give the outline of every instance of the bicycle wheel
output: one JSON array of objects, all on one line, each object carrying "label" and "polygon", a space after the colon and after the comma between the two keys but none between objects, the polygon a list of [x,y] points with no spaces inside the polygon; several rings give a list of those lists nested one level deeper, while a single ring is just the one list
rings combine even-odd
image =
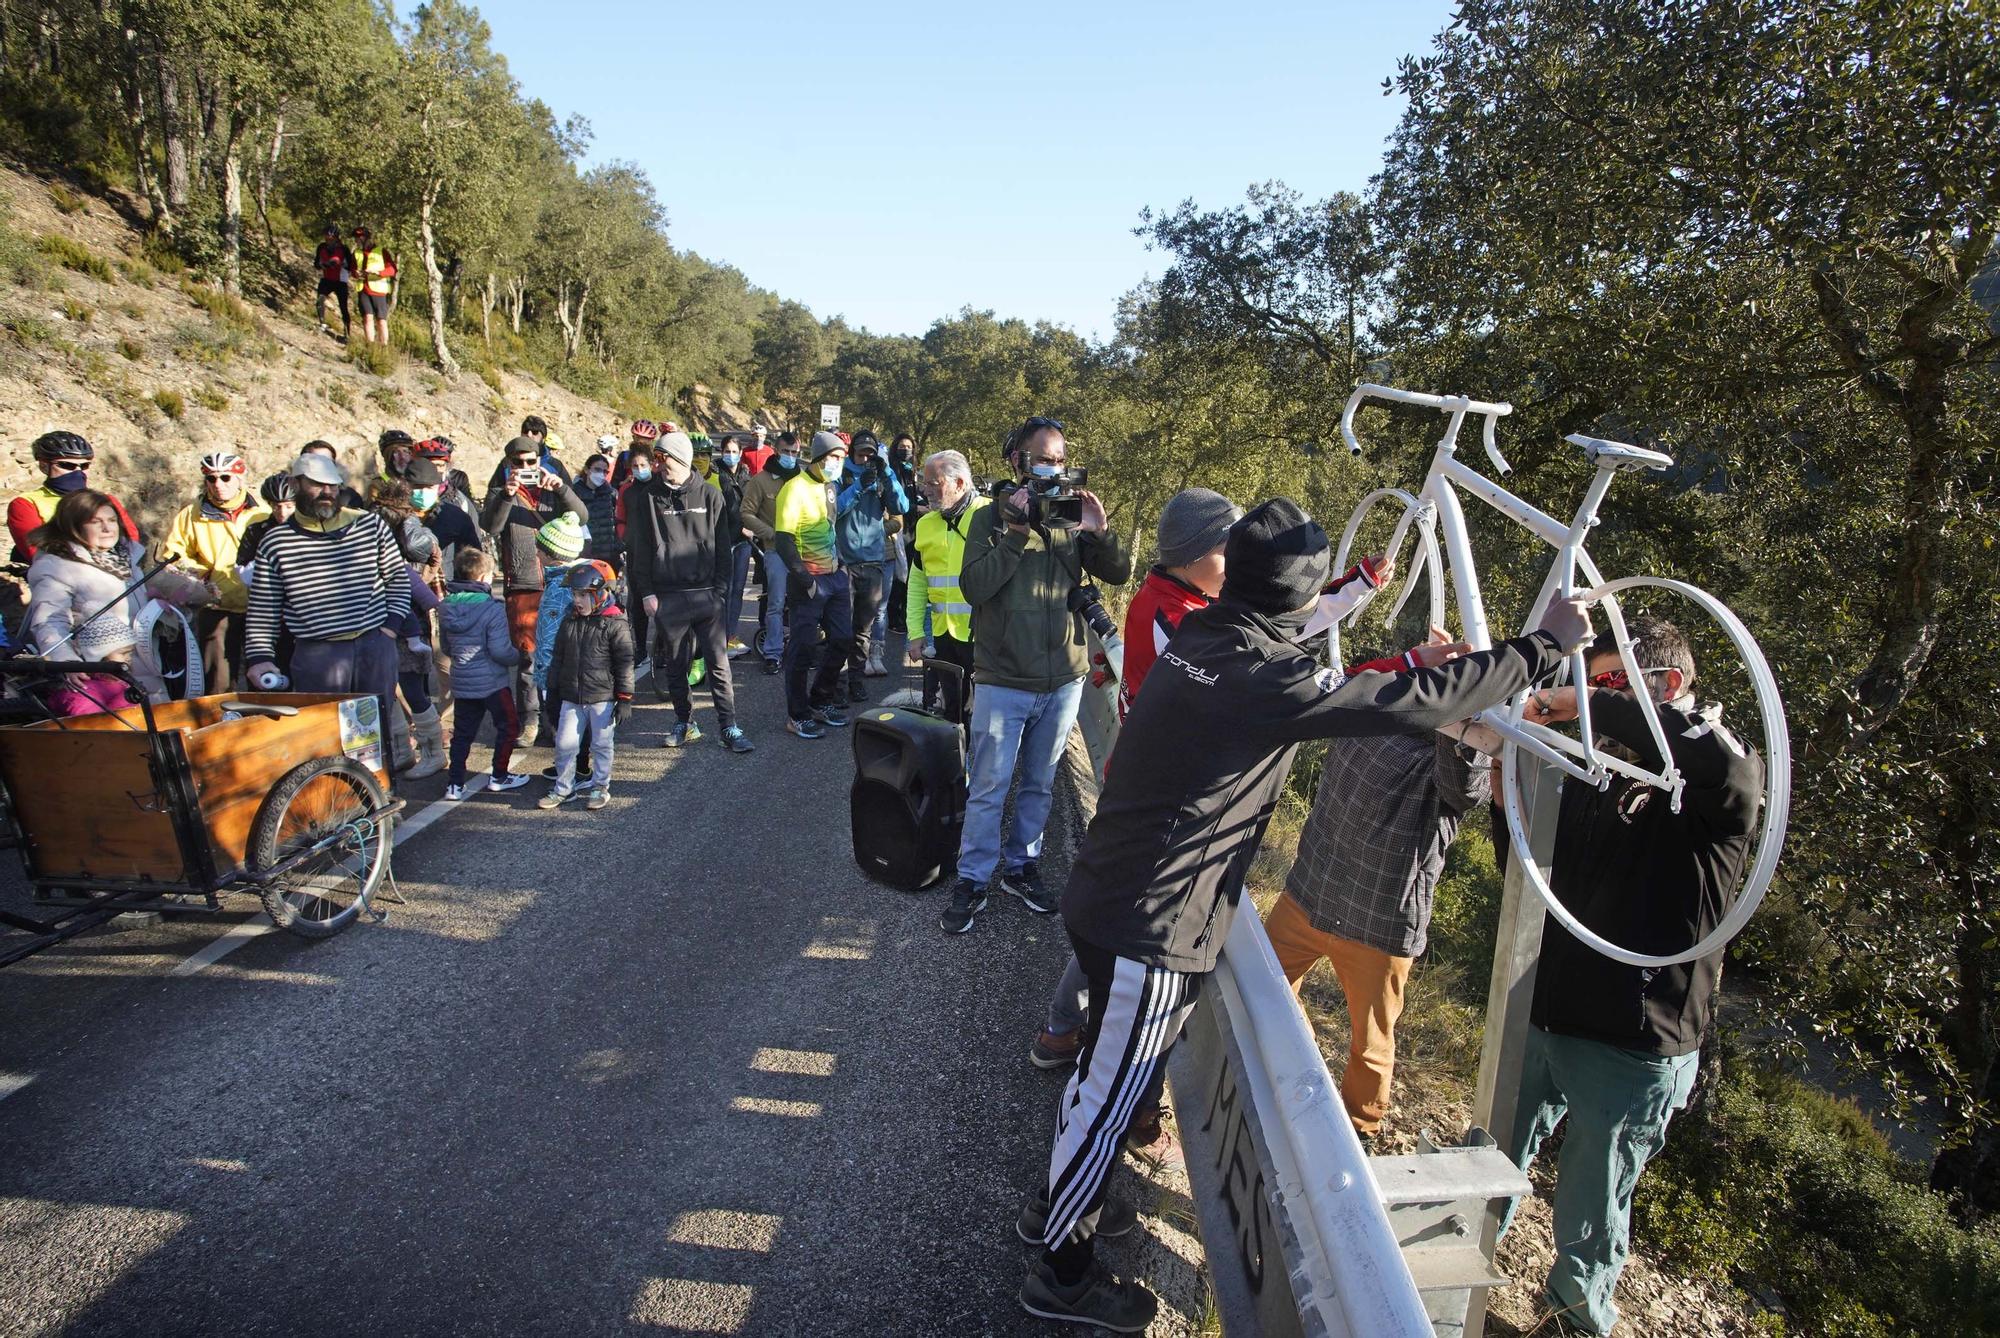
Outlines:
[{"label": "bicycle wheel", "polygon": [[340,931],[360,913],[385,874],[392,842],[392,818],[375,816],[388,802],[373,774],[345,757],[326,757],[307,762],[287,773],[266,797],[253,825],[249,847],[251,869],[260,878],[262,903],[275,924],[302,937],[324,938]]},{"label": "bicycle wheel", "polygon": [[[1780,856],[1788,820],[1790,787],[1789,735],[1777,682],[1755,641],[1731,609],[1700,588],[1672,579],[1640,576],[1615,579],[1580,594],[1593,603],[1601,601],[1628,621],[1618,597],[1634,591],[1653,592],[1627,601],[1656,607],[1663,593],[1695,605],[1714,625],[1701,630],[1678,624],[1696,645],[1729,646],[1741,662],[1736,688],[1754,697],[1763,747],[1764,787],[1759,836],[1748,875],[1724,915],[1707,935],[1680,953],[1652,955],[1611,943],[1583,925],[1557,898],[1532,860],[1522,859],[1523,872],[1552,915],[1572,935],[1601,954],[1631,965],[1656,968],[1696,961],[1720,950],[1748,923],[1764,896]],[[1503,808],[1515,852],[1529,851],[1522,785],[1521,745],[1510,739],[1503,748]],[[1698,682],[1737,677],[1711,656],[1697,656]],[[1508,720],[1519,725],[1528,694],[1524,693],[1509,706]]]}]

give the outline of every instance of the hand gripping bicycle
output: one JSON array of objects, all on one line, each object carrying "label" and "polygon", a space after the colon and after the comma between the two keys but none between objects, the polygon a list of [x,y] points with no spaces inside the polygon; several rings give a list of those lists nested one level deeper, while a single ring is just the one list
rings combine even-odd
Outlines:
[{"label": "hand gripping bicycle", "polygon": [[[1735,614],[1709,593],[1682,581],[1643,575],[1606,580],[1585,549],[1585,539],[1617,473],[1672,465],[1663,453],[1579,434],[1567,436],[1597,468],[1572,521],[1564,525],[1456,458],[1458,435],[1468,415],[1482,419],[1482,447],[1501,478],[1512,472],[1495,443],[1495,425],[1513,406],[1362,384],[1346,402],[1339,429],[1351,452],[1362,452],[1353,430],[1355,411],[1368,398],[1429,408],[1449,416],[1419,492],[1382,488],[1363,498],[1342,532],[1334,571],[1346,570],[1362,523],[1377,505],[1393,501],[1402,507],[1385,551],[1397,557],[1414,527],[1419,538],[1389,618],[1396,618],[1422,581],[1428,588],[1431,626],[1443,626],[1446,571],[1468,643],[1481,650],[1492,645],[1459,491],[1470,493],[1557,550],[1523,626],[1534,626],[1552,599],[1579,597],[1602,608],[1630,683],[1646,682],[1632,647],[1619,597],[1638,591],[1665,592],[1695,605],[1711,619],[1741,660],[1754,694],[1765,745],[1765,789],[1758,846],[1745,883],[1713,931],[1681,953],[1651,956],[1612,943],[1582,925],[1559,901],[1532,860],[1523,860],[1524,872],[1552,915],[1579,940],[1613,959],[1645,968],[1691,962],[1718,951],[1742,929],[1760,904],[1781,853],[1789,810],[1790,760],[1786,721],[1777,684],[1758,646]],[[1501,736],[1503,807],[1514,849],[1524,854],[1529,848],[1521,786],[1523,750],[1574,779],[1604,790],[1618,774],[1658,788],[1678,813],[1685,781],[1675,768],[1654,702],[1644,690],[1635,695],[1663,765],[1656,773],[1594,747],[1582,651],[1570,655],[1566,678],[1578,686],[1578,738],[1523,719],[1530,692],[1482,714],[1478,720]],[[1328,632],[1333,664],[1342,664],[1338,624]],[[1355,621],[1378,592],[1371,592],[1347,617]]]}]

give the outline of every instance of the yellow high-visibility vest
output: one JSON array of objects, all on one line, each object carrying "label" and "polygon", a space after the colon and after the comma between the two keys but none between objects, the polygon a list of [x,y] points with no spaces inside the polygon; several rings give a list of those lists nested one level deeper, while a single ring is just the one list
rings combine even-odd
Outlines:
[{"label": "yellow high-visibility vest", "polygon": [[939,511],[927,512],[916,524],[911,541],[921,561],[921,568],[926,581],[926,600],[906,600],[908,639],[920,643],[923,636],[923,612],[928,606],[932,634],[942,633],[964,642],[971,642],[971,610],[960,585],[966,540],[964,534],[977,510],[991,503],[989,498],[975,494],[953,524]]},{"label": "yellow high-visibility vest", "polygon": [[386,251],[378,247],[371,247],[357,253],[356,260],[362,283],[362,291],[374,295],[387,296],[391,291],[391,273]]}]

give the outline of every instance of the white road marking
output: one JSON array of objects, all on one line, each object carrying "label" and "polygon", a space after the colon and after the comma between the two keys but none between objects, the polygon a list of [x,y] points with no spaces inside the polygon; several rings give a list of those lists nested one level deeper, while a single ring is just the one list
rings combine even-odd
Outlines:
[{"label": "white road marking", "polygon": [[35,1081],[35,1075],[26,1075],[6,1073],[0,1073],[0,1101],[18,1092]]},{"label": "white road marking", "polygon": [[[188,977],[200,972],[256,938],[274,930],[275,926],[268,916],[260,913],[254,919],[233,927],[172,969],[171,977]],[[397,823],[394,841],[398,847],[407,839],[425,830],[463,802],[440,799]],[[467,799],[486,787],[488,777],[482,775],[467,782],[466,793]],[[0,1100],[11,1093],[0,1087]]]}]

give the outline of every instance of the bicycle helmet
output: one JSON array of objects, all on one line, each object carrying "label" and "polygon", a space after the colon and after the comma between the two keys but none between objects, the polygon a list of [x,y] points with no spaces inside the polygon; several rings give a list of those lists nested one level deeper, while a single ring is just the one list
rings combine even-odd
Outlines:
[{"label": "bicycle helmet", "polygon": [[94,449],[86,439],[77,433],[59,430],[45,433],[32,443],[32,456],[38,460],[73,459],[88,461],[94,459]]},{"label": "bicycle helmet", "polygon": [[630,428],[630,435],[634,440],[650,442],[656,440],[659,435],[660,430],[657,424],[649,420],[640,419],[633,422]]},{"label": "bicycle helmet", "polygon": [[231,451],[221,450],[203,455],[200,460],[200,468],[205,475],[246,475],[248,467],[247,463],[243,458]]},{"label": "bicycle helmet", "polygon": [[417,443],[414,448],[414,454],[417,458],[437,462],[447,462],[451,459],[454,447],[448,437],[433,437]]},{"label": "bicycle helmet", "polygon": [[266,478],[259,487],[259,496],[268,505],[275,505],[293,500],[295,496],[295,482],[293,476],[288,473],[279,473]]},{"label": "bicycle helmet", "polygon": [[389,451],[398,446],[412,447],[416,444],[414,439],[408,432],[398,428],[384,429],[378,439],[378,449],[386,456]]},{"label": "bicycle helmet", "polygon": [[610,583],[606,575],[606,564],[594,561],[579,563],[568,574],[565,582],[573,594],[601,592],[607,589]]}]

